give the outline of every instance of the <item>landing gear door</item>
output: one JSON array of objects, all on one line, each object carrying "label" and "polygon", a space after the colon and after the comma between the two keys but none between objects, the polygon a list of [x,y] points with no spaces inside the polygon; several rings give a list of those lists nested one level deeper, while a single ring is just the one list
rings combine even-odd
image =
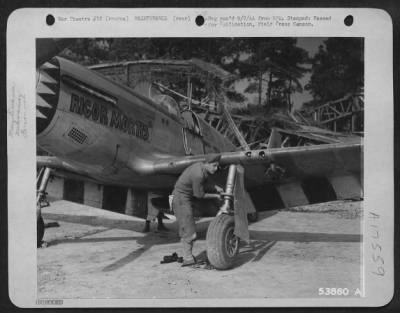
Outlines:
[{"label": "landing gear door", "polygon": [[199,120],[197,116],[192,110],[186,110],[180,113],[184,121],[183,134],[183,142],[186,154],[188,155],[203,154],[205,153],[204,143],[202,134]]},{"label": "landing gear door", "polygon": [[248,193],[245,188],[244,181],[244,167],[238,164],[237,169],[235,184],[234,197],[234,207],[235,223],[235,227],[234,234],[246,242],[250,242],[250,236],[249,232],[248,227],[247,213],[255,213],[256,210],[252,201]]}]

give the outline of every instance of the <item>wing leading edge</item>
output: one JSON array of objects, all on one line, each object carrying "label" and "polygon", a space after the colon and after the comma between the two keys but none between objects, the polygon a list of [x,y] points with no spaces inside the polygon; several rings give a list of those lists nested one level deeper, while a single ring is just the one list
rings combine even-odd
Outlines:
[{"label": "wing leading edge", "polygon": [[[277,166],[284,171],[286,176],[291,176],[301,178],[316,176],[334,176],[339,174],[354,173],[360,173],[362,166],[362,159],[363,143],[354,143],[350,144],[326,144],[322,145],[267,149],[229,152],[221,153],[221,165],[240,164],[246,168],[253,165],[264,165],[267,167],[271,165]],[[206,155],[196,155],[194,156],[176,157],[155,161],[149,166],[143,167],[143,174],[179,174],[187,167],[194,163],[205,161]]]}]

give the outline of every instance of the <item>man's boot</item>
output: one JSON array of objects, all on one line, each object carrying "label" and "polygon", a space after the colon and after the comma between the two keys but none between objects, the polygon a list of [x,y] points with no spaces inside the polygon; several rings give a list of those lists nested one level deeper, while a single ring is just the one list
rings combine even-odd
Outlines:
[{"label": "man's boot", "polygon": [[157,216],[158,225],[157,229],[159,230],[157,231],[163,231],[168,232],[169,230],[170,229],[166,228],[163,222],[163,216],[164,216],[162,212],[160,212]]},{"label": "man's boot", "polygon": [[193,241],[187,242],[187,241],[183,239],[181,240],[182,244],[183,260],[182,266],[188,266],[196,264],[196,261],[193,255],[192,256]]}]

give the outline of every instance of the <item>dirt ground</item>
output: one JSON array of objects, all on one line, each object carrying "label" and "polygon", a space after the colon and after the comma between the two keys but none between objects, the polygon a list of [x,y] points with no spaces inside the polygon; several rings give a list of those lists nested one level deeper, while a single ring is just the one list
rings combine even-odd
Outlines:
[{"label": "dirt ground", "polygon": [[[146,234],[140,233],[145,221],[139,219],[64,201],[57,201],[43,211],[45,222],[57,221],[61,226],[47,229],[44,238],[49,246],[37,249],[38,265],[38,299],[105,299],[149,299],[236,298],[284,298],[291,297],[317,298],[319,288],[348,288],[351,296],[362,286],[361,263],[362,236],[361,232],[362,202],[343,202],[337,201],[320,205],[310,205],[287,210],[261,212],[258,222],[249,225],[251,243],[242,245],[233,269],[222,271],[181,267],[179,263],[159,264],[163,257],[174,252],[181,253],[175,222],[166,220],[169,233],[159,233],[155,231],[156,225],[152,223],[152,232]],[[194,253],[199,258],[205,258],[205,234],[210,219],[200,221],[197,226],[199,240],[195,242]]]}]

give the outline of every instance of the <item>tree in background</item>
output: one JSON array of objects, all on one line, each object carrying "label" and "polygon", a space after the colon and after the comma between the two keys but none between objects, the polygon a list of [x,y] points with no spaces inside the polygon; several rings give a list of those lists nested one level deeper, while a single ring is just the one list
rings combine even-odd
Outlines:
[{"label": "tree in background", "polygon": [[114,38],[110,39],[96,38],[89,38],[85,39],[77,39],[76,42],[69,47],[69,59],[74,58],[80,60],[85,59],[90,65],[108,62],[115,62],[139,60],[161,59],[184,60],[194,58],[199,58],[205,61],[220,65],[224,56],[225,50],[224,45],[232,40],[231,38]]},{"label": "tree in background", "polygon": [[320,45],[319,50],[312,60],[312,73],[310,83],[305,87],[310,91],[315,99],[306,105],[314,105],[323,103],[332,100],[342,98],[347,94],[356,92],[363,87],[364,81],[364,49],[363,47],[364,43],[363,38],[329,38],[323,42],[325,46]]},{"label": "tree in background", "polygon": [[296,46],[296,38],[239,38],[231,42],[230,51],[237,51],[236,56],[232,62],[226,66],[230,70],[239,74],[240,78],[248,80],[248,85],[244,92],[251,93],[257,93],[258,97],[258,105],[268,107],[281,107],[290,110],[292,105],[290,96],[293,92],[302,90],[299,80],[307,70],[301,66],[308,61],[308,55],[306,51]]},{"label": "tree in background", "polygon": [[61,55],[62,56],[75,62],[83,65],[88,66],[100,63],[104,60],[109,60],[110,50],[110,39],[95,38],[84,38],[82,39],[77,39],[68,46],[68,48],[63,51]]}]

